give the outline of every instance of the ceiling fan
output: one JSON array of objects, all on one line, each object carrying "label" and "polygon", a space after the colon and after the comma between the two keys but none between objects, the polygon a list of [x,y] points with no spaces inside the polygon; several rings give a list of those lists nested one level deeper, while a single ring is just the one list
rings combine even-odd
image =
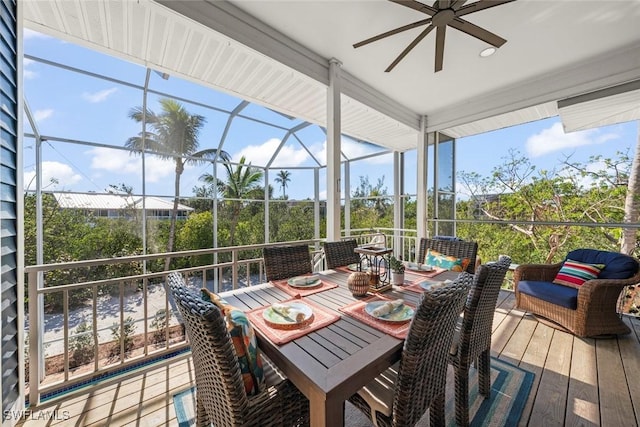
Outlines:
[{"label": "ceiling fan", "polygon": [[516,0],[481,0],[465,5],[466,0],[436,0],[431,7],[415,0],[388,0],[395,3],[418,11],[430,16],[428,18],[408,24],[380,34],[357,43],[352,46],[358,48],[365,45],[402,32],[428,24],[428,25],[401,53],[387,68],[384,72],[389,72],[421,41],[434,29],[436,30],[435,73],[443,69],[444,46],[446,29],[449,26],[481,40],[497,48],[498,48],[508,41],[491,32],[462,19],[466,15],[510,2]]}]

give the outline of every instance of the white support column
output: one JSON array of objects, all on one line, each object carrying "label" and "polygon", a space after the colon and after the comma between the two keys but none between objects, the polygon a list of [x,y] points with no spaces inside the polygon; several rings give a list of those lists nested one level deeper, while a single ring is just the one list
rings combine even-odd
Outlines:
[{"label": "white support column", "polygon": [[319,168],[315,166],[314,171],[314,238],[320,239],[320,201],[319,199],[320,195],[319,172]]},{"label": "white support column", "polygon": [[351,236],[350,210],[351,203],[350,198],[350,160],[346,160],[344,168],[344,189],[345,193],[344,204],[344,219],[345,223],[344,225],[346,236]]},{"label": "white support column", "polygon": [[417,186],[416,225],[418,238],[427,236],[426,232],[427,206],[428,195],[427,180],[428,170],[427,172],[428,150],[428,144],[426,132],[427,120],[426,116],[422,116],[420,122],[420,131],[418,136],[417,151]]},{"label": "white support column", "polygon": [[341,79],[340,72],[342,64],[333,57],[329,62],[329,83],[327,95],[327,218],[326,237],[328,241],[336,241],[340,239],[340,232],[341,228],[340,217],[341,176],[340,169],[341,133],[341,122],[340,87]]},{"label": "white support column", "polygon": [[269,183],[269,170],[267,167],[264,172],[264,207],[264,242],[269,244],[270,240],[270,212]]},{"label": "white support column", "polygon": [[403,206],[402,196],[404,188],[403,182],[404,178],[403,165],[403,154],[394,150],[393,155],[393,182],[394,188],[393,197],[394,209],[393,213],[394,223],[394,229],[397,229],[394,233],[394,240],[393,244],[394,252],[396,257],[402,257],[403,252],[404,252],[401,246],[401,238],[402,232],[398,230],[404,228],[403,219]]}]

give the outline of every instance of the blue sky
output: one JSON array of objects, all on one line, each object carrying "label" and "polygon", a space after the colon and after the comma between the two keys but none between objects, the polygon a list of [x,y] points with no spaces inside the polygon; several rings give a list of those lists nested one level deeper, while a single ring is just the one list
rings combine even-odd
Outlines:
[{"label": "blue sky", "polygon": [[[25,97],[41,134],[122,148],[127,139],[140,131],[140,125],[127,117],[130,108],[142,105],[142,92],[138,88],[98,79],[26,59],[25,64]],[[558,117],[544,120],[458,140],[457,171],[474,171],[486,176],[512,148],[529,157],[539,169],[557,169],[564,157],[570,155],[574,161],[585,161],[594,154],[613,155],[617,151],[633,150],[637,141],[638,125],[634,122],[574,133],[564,134]],[[94,147],[58,142],[46,142],[43,146],[43,181],[47,189],[102,192],[111,184],[124,183],[133,187],[136,193],[142,190],[141,159],[117,148]],[[109,76],[140,87],[144,84],[146,68],[25,29],[24,45],[26,54]],[[270,171],[270,182],[279,196],[281,190],[274,180],[280,166],[292,172],[287,193],[291,199],[313,198],[313,171],[301,168],[315,165],[312,155],[325,164],[326,138],[320,127],[312,126],[297,133],[309,151],[292,138],[281,150]],[[266,165],[286,132],[239,118],[234,120],[223,148],[236,162],[243,155],[254,165]],[[172,76],[167,80],[152,72],[150,83],[152,89],[228,110],[235,108],[241,100]],[[357,187],[360,176],[367,176],[374,185],[381,176],[390,194],[393,190],[392,175],[392,156],[388,154],[351,163],[351,188]],[[169,197],[173,195],[174,168],[172,163],[150,155],[146,160],[146,193]],[[220,140],[228,115],[196,105],[185,103],[187,111],[205,116],[207,121],[200,135],[200,148],[214,148]],[[288,128],[300,123],[298,119],[291,120],[262,107],[253,104],[242,112]],[[181,195],[188,196],[193,187],[201,184],[197,177],[212,170],[210,165],[187,166],[182,178]],[[33,139],[25,138],[25,187],[34,188],[33,180],[35,159]],[[357,157],[383,150],[345,138],[342,149],[349,157]],[[405,188],[408,193],[415,193],[416,151],[407,152],[406,181]],[[148,103],[150,110],[159,111],[158,95],[150,94]],[[325,193],[325,176],[323,168],[320,173],[321,198]],[[30,133],[31,129],[25,119],[25,131]],[[55,177],[56,184],[49,183]]]}]

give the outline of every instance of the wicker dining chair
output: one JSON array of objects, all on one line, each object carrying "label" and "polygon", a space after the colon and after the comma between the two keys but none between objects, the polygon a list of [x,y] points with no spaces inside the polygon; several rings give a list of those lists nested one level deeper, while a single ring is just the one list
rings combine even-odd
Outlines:
[{"label": "wicker dining chair", "polygon": [[302,245],[278,246],[266,247],[262,249],[266,275],[268,281],[285,279],[301,275],[313,273],[310,255],[309,248],[306,244]]},{"label": "wicker dining chair", "polygon": [[262,355],[265,374],[265,387],[257,395],[247,396],[234,346],[226,327],[224,315],[217,306],[204,300],[186,288],[182,277],[178,272],[169,273],[167,280],[169,288],[183,320],[191,348],[192,358],[195,371],[197,426],[264,426],[298,426],[309,425],[309,402],[295,386]]},{"label": "wicker dining chair", "polygon": [[449,356],[449,363],[454,367],[455,377],[455,388],[456,422],[458,426],[469,426],[469,367],[475,360],[478,372],[479,393],[489,399],[491,388],[490,365],[491,340],[493,319],[498,295],[508,269],[511,263],[511,258],[507,256],[501,256],[497,262],[479,266],[475,273],[469,296],[465,304],[463,317],[459,318]]},{"label": "wicker dining chair", "polygon": [[359,254],[355,253],[354,250],[357,246],[357,242],[354,238],[345,240],[332,242],[325,242],[324,247],[325,261],[328,269],[333,269],[337,267],[350,265],[351,264],[360,262],[360,258]]},{"label": "wicker dining chair", "polygon": [[445,255],[450,256],[454,256],[457,258],[468,258],[470,261],[465,270],[471,274],[475,273],[478,244],[474,241],[452,240],[425,238],[421,238],[419,244],[419,249],[416,261],[422,263],[424,260],[428,249],[432,249]]},{"label": "wicker dining chair", "polygon": [[444,410],[447,366],[447,359],[456,323],[473,280],[473,275],[464,272],[451,284],[423,294],[417,308],[405,341],[400,362],[387,369],[374,380],[348,399],[378,426],[414,426],[429,408],[431,426],[442,426],[446,423]]}]

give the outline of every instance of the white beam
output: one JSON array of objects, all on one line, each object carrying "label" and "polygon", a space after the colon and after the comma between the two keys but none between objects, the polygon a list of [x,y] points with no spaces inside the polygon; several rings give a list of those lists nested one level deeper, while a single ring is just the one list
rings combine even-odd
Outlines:
[{"label": "white beam", "polygon": [[417,173],[417,186],[416,225],[418,238],[426,236],[427,200],[427,174],[428,148],[426,132],[427,122],[427,117],[422,115],[420,122],[421,129],[417,139],[417,165],[416,169]]},{"label": "white beam", "polygon": [[341,106],[340,102],[341,80],[341,63],[337,60],[332,58],[329,63],[329,85],[327,93],[327,204],[327,219],[326,236],[328,241],[336,241],[340,239],[340,213],[341,179],[340,174],[341,126]]}]

